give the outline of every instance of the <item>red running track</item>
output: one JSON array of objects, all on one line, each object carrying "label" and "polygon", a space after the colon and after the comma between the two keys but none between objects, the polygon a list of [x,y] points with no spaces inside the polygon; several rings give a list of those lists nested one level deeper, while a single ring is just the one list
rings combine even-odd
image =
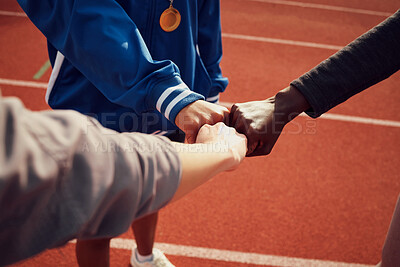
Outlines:
[{"label": "red running track", "polygon": [[[156,240],[165,243],[262,254],[353,263],[375,264],[379,261],[381,249],[400,188],[399,162],[400,156],[400,128],[388,127],[348,122],[300,117],[283,134],[271,155],[267,157],[247,159],[237,171],[220,175],[182,200],[162,210]],[[343,46],[384,19],[385,17],[261,2],[246,0],[222,0],[222,25],[224,34],[237,34]],[[231,81],[222,101],[237,102],[267,98],[330,55],[334,50],[235,39],[223,37],[224,55],[222,64],[223,72]],[[33,82],[33,76],[47,60],[45,40],[27,18],[4,15],[0,15],[0,78]],[[331,111],[331,113],[396,121],[400,121],[399,103],[400,95],[397,86],[400,81],[400,72],[387,80],[358,95]],[[15,266],[76,266],[73,243],[61,248],[51,250]],[[44,101],[44,89],[0,84],[3,96],[19,96],[30,109],[39,110],[48,108]],[[310,0],[306,2],[394,13],[399,4],[395,1],[323,0]],[[253,266],[238,263],[180,256],[168,256],[178,266]],[[130,251],[122,249],[111,249],[111,266],[128,266]],[[0,3],[0,11],[21,11],[15,1],[5,0]],[[38,82],[47,83],[49,71]],[[120,237],[131,239],[133,234],[129,231]]]}]

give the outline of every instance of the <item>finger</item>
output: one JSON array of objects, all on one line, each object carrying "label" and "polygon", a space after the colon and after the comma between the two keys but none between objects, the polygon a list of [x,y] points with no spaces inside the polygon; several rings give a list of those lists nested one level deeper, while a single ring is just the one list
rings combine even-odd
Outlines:
[{"label": "finger", "polygon": [[195,141],[200,127],[198,127],[198,125],[194,123],[193,124],[187,125],[185,125],[185,127],[184,131],[186,135],[188,143],[194,143]]},{"label": "finger", "polygon": [[187,135],[186,140],[188,144],[192,144],[195,143],[196,139],[196,136],[192,135]]},{"label": "finger", "polygon": [[218,104],[221,106],[225,107],[230,111],[232,107],[232,103],[226,102],[219,102]]},{"label": "finger", "polygon": [[246,126],[245,119],[242,111],[239,106],[233,115],[233,127],[235,127],[237,129],[241,129],[242,133],[245,133],[247,127]]},{"label": "finger", "polygon": [[235,128],[234,127],[230,127],[226,125],[225,126],[228,130],[230,136],[234,136],[238,135],[238,134]]},{"label": "finger", "polygon": [[252,138],[247,137],[248,142],[247,143],[247,151],[246,156],[251,155],[255,149],[256,149],[259,144],[259,140]]},{"label": "finger", "polygon": [[228,115],[224,116],[223,123],[228,126],[230,126],[230,114],[226,114]]},{"label": "finger", "polygon": [[227,125],[222,122],[218,122],[212,126],[210,127],[216,127],[220,132],[221,128],[229,128]]},{"label": "finger", "polygon": [[224,117],[222,122],[226,125],[231,126],[229,125],[230,121],[229,123],[230,119],[230,108],[227,113],[225,111],[224,113]]},{"label": "finger", "polygon": [[220,107],[220,108],[216,113],[212,114],[211,118],[212,120],[212,121],[208,123],[212,124],[215,124],[219,122],[223,122],[226,116],[229,116],[229,111],[228,109],[224,107]]},{"label": "finger", "polygon": [[249,138],[249,132],[248,134],[249,127],[247,127],[247,126],[244,119],[240,114],[240,112],[241,111],[237,110],[234,115],[233,119],[234,121],[233,123],[231,122],[233,124],[231,127],[235,128],[237,132],[241,133],[242,134],[246,135],[247,138]]},{"label": "finger", "polygon": [[222,108],[223,115],[227,115],[231,112],[230,111],[228,108],[224,107],[222,107]]},{"label": "finger", "polygon": [[246,149],[245,154],[247,154],[248,150],[248,140],[246,136],[242,134],[238,133],[235,129],[234,134],[237,136],[241,138],[244,141],[245,151]]},{"label": "finger", "polygon": [[210,133],[210,126],[207,124],[206,124],[202,126],[199,130],[197,134],[197,137],[209,135]]},{"label": "finger", "polygon": [[235,119],[235,114],[237,110],[237,108],[238,108],[236,104],[234,104],[231,109],[229,116],[229,120],[227,125],[232,126],[230,127],[234,127],[235,125],[236,120]]}]

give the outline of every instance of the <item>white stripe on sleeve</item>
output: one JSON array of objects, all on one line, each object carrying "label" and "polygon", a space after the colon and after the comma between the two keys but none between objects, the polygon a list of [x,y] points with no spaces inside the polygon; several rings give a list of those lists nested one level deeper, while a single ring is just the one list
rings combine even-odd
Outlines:
[{"label": "white stripe on sleeve", "polygon": [[169,120],[170,120],[169,116],[171,111],[178,102],[184,98],[192,93],[190,90],[187,90],[182,92],[171,101],[167,107],[165,111],[165,117]]},{"label": "white stripe on sleeve", "polygon": [[219,93],[218,95],[211,97],[206,98],[206,101],[211,102],[217,102],[219,99]]},{"label": "white stripe on sleeve", "polygon": [[165,100],[171,93],[177,89],[180,89],[189,90],[186,84],[185,83],[181,83],[181,84],[169,88],[164,91],[159,98],[156,103],[156,108],[159,112],[163,113],[161,111],[161,107]]}]

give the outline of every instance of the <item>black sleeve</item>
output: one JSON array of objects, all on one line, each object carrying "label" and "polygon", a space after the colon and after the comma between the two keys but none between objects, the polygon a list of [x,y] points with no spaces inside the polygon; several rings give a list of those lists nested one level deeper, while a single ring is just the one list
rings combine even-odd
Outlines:
[{"label": "black sleeve", "polygon": [[297,88],[306,98],[311,106],[311,109],[306,112],[309,116],[316,118],[337,105],[345,101],[352,96],[385,79],[400,69],[400,9],[397,12],[380,24],[361,36],[329,58],[290,84]]}]

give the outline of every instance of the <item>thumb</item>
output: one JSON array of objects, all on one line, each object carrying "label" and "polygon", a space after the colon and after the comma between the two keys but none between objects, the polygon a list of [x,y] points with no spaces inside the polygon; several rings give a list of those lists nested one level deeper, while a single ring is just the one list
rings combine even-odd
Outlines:
[{"label": "thumb", "polygon": [[232,126],[230,124],[230,113],[224,113],[223,123],[228,126]]}]

